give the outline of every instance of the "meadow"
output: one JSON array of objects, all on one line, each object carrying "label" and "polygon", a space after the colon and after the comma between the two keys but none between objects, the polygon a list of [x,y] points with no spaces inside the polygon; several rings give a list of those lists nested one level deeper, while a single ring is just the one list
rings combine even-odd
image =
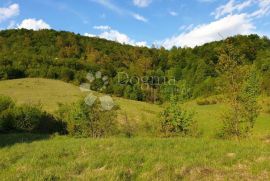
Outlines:
[{"label": "meadow", "polygon": [[[198,138],[160,138],[152,131],[158,123],[158,114],[162,109],[164,105],[156,105],[114,97],[115,102],[120,108],[118,112],[118,122],[124,121],[125,114],[135,128],[134,137],[128,138],[122,136],[98,139],[84,138],[73,138],[68,136],[50,135],[12,134],[0,135],[0,180],[199,180],[270,180],[270,139],[269,126],[270,116],[265,109],[265,103],[270,99],[263,97],[259,98],[262,108],[261,113],[255,125],[252,137],[240,141],[236,140],[221,140],[214,137],[221,125],[220,114],[224,109],[225,104],[217,104],[200,106],[194,101],[186,103],[186,107],[197,112],[195,117],[203,134]],[[41,104],[43,109],[51,113],[55,113],[59,103],[71,103],[85,96],[78,87],[61,81],[37,78],[21,79],[0,81],[0,94],[11,96],[18,104],[27,103]]]},{"label": "meadow", "polygon": [[[10,96],[19,104],[27,103],[36,104],[41,104],[42,108],[50,113],[54,113],[57,111],[59,103],[72,103],[79,99],[84,98],[87,94],[80,91],[78,87],[58,80],[54,80],[38,78],[26,78],[24,79],[20,79],[1,81],[0,84],[0,93],[4,95]],[[129,120],[138,126],[142,126],[149,123],[154,126],[158,121],[158,115],[164,106],[152,104],[115,97],[114,98],[115,103],[120,107],[119,114],[119,121],[121,122],[125,114],[126,114]],[[220,115],[224,109],[225,105],[224,104],[202,105],[204,106],[197,105],[196,100],[187,102],[185,107],[195,112],[195,119],[199,122],[199,127],[203,132],[204,137],[213,137],[220,127],[222,123],[220,119]],[[270,98],[260,98],[262,110],[254,129],[253,133],[255,137],[263,137],[269,135],[269,127],[270,117],[266,110],[264,102],[269,102]]]}]

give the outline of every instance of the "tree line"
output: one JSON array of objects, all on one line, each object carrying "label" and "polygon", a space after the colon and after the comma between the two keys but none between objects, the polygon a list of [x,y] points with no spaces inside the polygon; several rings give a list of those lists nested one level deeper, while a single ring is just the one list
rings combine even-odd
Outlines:
[{"label": "tree line", "polygon": [[[257,71],[261,73],[262,83],[260,86],[261,91],[266,94],[270,95],[270,40],[266,37],[260,37],[254,34],[245,36],[241,35],[231,37],[225,40],[208,43],[202,46],[198,46],[194,48],[180,48],[174,47],[168,51],[162,47],[158,48],[136,47],[122,44],[98,38],[91,38],[68,32],[61,31],[47,30],[34,31],[22,29],[20,30],[5,30],[0,32],[0,79],[11,79],[27,77],[40,77],[54,79],[58,79],[78,85],[87,81],[86,76],[89,71],[93,73],[100,71],[105,75],[109,77],[109,84],[102,91],[105,93],[113,94],[117,96],[136,100],[162,103],[169,100],[171,94],[184,87],[188,92],[189,98],[214,95],[219,93],[216,88],[220,79],[220,74],[215,67],[220,63],[220,56],[226,45],[225,41],[230,40],[233,50],[237,51],[242,57],[241,64],[248,66],[254,66]],[[164,77],[167,79],[175,78],[175,84],[171,85],[166,84],[162,85],[158,85],[148,82],[148,89],[141,89],[141,86],[128,80],[126,84],[119,84],[118,72],[124,72],[130,76]],[[103,86],[102,81],[97,79],[91,85],[93,90],[99,90]]]}]

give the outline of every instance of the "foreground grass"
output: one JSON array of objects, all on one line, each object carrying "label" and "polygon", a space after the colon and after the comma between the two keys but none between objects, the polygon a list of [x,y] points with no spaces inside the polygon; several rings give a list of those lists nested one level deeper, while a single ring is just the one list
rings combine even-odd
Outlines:
[{"label": "foreground grass", "polygon": [[267,140],[244,140],[240,142],[236,141],[228,141],[209,139],[177,138],[166,139],[158,138],[133,138],[83,139],[73,138],[62,136],[49,137],[45,135],[0,135],[0,176],[1,180],[109,180],[199,180],[270,180],[270,146]]}]

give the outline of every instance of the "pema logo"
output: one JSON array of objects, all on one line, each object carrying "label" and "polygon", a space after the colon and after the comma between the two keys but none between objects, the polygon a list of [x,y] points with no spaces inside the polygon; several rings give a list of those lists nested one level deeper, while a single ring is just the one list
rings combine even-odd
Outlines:
[{"label": "pema logo", "polygon": [[83,92],[91,92],[84,98],[85,102],[88,106],[92,106],[98,98],[100,102],[102,109],[107,110],[111,110],[114,106],[115,105],[113,100],[111,96],[107,95],[102,96],[98,96],[94,95],[93,90],[92,92],[91,86],[97,81],[101,82],[101,88],[98,88],[96,89],[100,91],[105,90],[109,82],[108,81],[108,77],[106,76],[102,76],[102,73],[99,71],[94,74],[90,72],[87,74],[86,78],[88,81],[88,83],[82,83],[80,86],[80,90]]}]

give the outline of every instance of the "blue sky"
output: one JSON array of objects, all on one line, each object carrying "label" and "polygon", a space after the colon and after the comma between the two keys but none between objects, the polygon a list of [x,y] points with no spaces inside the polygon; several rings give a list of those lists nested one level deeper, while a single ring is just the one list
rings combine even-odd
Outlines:
[{"label": "blue sky", "polygon": [[121,43],[143,46],[150,46],[153,44],[170,48],[173,46],[188,46],[193,47],[201,44],[237,34],[245,34],[256,33],[260,35],[270,35],[270,0],[1,0],[0,5],[0,29],[23,28],[38,30],[41,29],[51,29],[71,31],[77,33],[87,36],[96,36],[120,42]]}]

